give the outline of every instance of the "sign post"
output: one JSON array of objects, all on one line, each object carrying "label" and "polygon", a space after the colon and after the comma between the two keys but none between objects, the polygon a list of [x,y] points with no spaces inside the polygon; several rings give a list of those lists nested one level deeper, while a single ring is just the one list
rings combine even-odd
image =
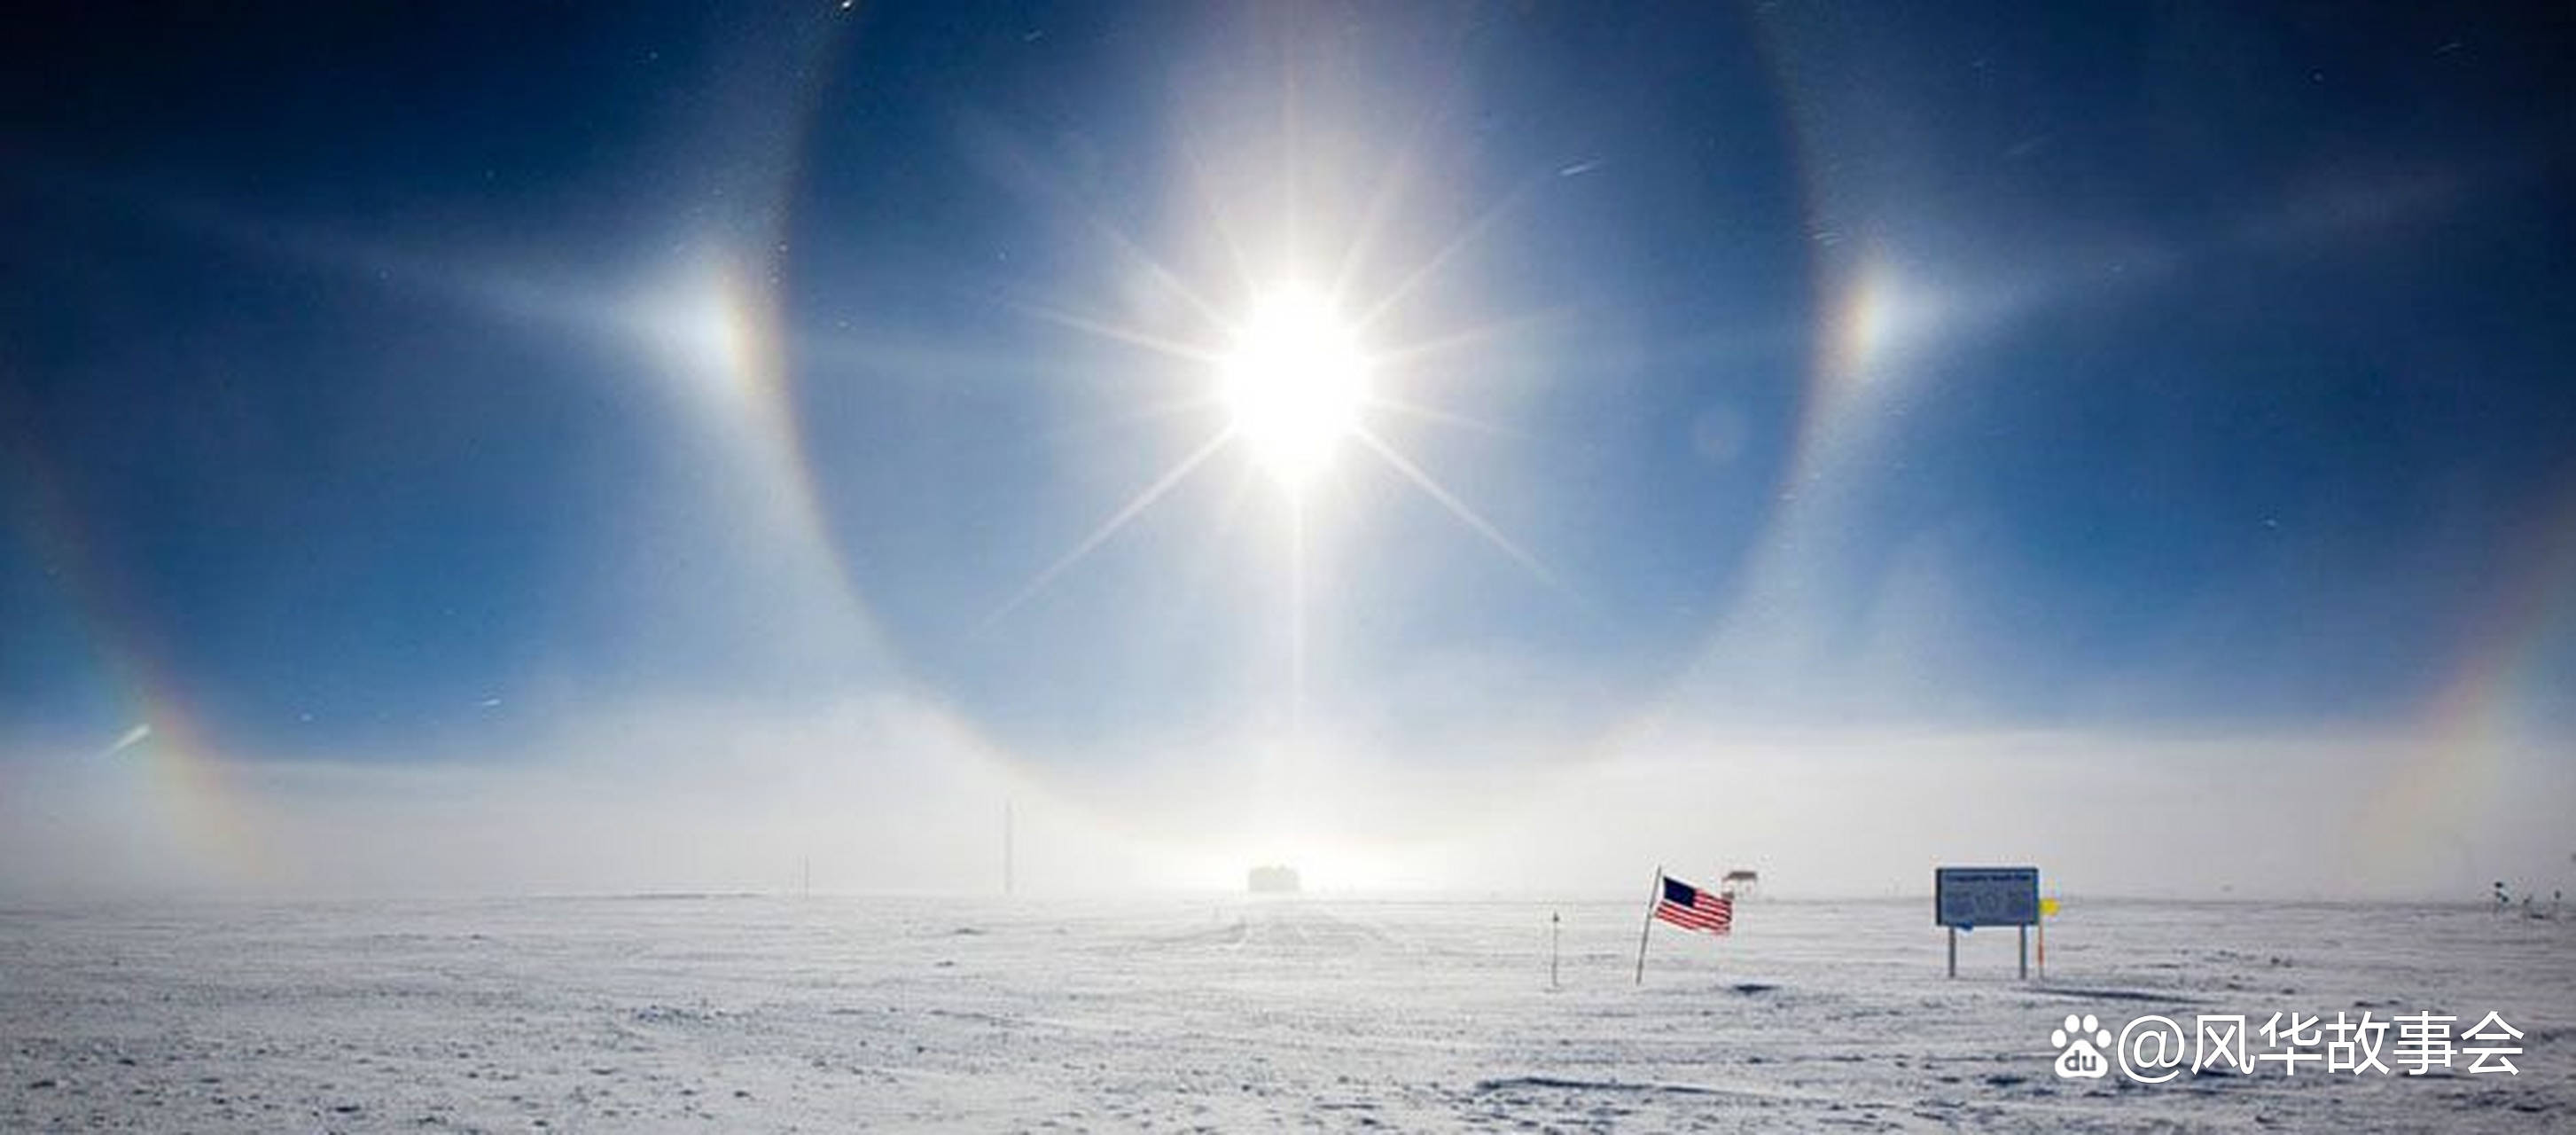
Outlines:
[{"label": "sign post", "polygon": [[1935,868],[1935,923],[1948,931],[1948,976],[1955,979],[1958,930],[2009,925],[2019,928],[2019,972],[2022,980],[2029,978],[2030,946],[2029,928],[2040,922],[2041,904],[2038,895],[2039,872],[2036,867]]}]

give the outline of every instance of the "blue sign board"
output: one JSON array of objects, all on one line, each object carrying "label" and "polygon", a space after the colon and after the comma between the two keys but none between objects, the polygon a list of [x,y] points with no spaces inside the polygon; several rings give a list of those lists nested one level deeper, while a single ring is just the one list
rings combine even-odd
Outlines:
[{"label": "blue sign board", "polygon": [[2037,867],[1971,867],[1963,868],[1936,868],[1935,887],[1936,925],[1964,929],[1986,926],[2032,926],[2040,922],[2039,875]]}]

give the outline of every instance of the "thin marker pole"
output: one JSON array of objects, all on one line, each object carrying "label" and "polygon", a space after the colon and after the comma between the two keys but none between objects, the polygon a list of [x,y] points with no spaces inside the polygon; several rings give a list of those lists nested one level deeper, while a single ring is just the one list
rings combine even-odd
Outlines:
[{"label": "thin marker pole", "polygon": [[[1725,892],[1724,897],[1729,905],[1729,921],[1727,927],[1718,933],[1722,939],[1731,940],[1732,934],[1732,906],[1734,898],[1733,892]],[[1723,958],[1723,951],[1722,947],[1715,952],[1719,958]],[[1722,970],[1722,961],[1719,966]]]},{"label": "thin marker pole", "polygon": [[1643,922],[1641,926],[1640,945],[1638,951],[1634,984],[1641,986],[1645,952],[1652,923],[1656,900],[1660,897],[1664,877],[1659,865],[1655,873]]},{"label": "thin marker pole", "polygon": [[1551,912],[1551,938],[1550,983],[1551,989],[1559,988],[1559,965],[1561,934],[1561,916],[1555,912]]}]

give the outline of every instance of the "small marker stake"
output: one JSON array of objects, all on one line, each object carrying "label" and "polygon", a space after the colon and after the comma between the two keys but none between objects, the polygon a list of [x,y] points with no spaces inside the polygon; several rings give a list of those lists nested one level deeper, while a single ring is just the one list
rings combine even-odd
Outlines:
[{"label": "small marker stake", "polygon": [[1550,989],[1559,988],[1559,963],[1561,932],[1561,915],[1552,911],[1551,921]]}]

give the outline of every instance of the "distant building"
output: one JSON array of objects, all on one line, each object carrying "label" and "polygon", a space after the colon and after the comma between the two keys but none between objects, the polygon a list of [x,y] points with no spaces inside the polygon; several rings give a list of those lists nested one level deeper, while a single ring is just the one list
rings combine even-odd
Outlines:
[{"label": "distant building", "polygon": [[1748,869],[1735,869],[1725,873],[1721,880],[1721,891],[1726,894],[1750,896],[1759,890],[1759,872]]},{"label": "distant building", "polygon": [[1256,894],[1285,894],[1298,892],[1300,888],[1299,874],[1291,867],[1273,864],[1253,867],[1248,874],[1248,890]]}]

